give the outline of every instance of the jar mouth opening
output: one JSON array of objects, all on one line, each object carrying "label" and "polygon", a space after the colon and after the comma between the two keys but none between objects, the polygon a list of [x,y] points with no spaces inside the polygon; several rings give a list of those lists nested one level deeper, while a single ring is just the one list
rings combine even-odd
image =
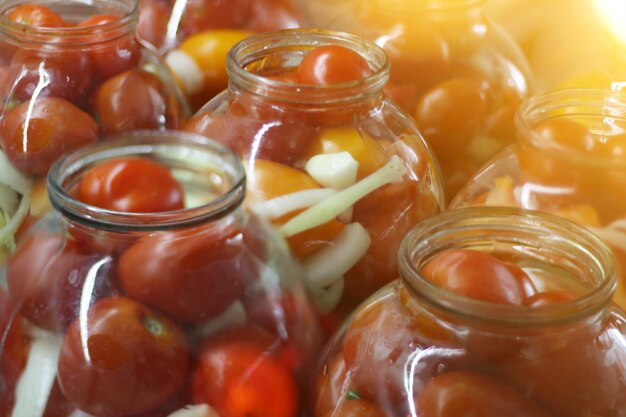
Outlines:
[{"label": "jar mouth opening", "polygon": [[[595,136],[608,134],[621,134],[626,133],[626,92],[597,89],[576,89],[550,91],[526,98],[520,105],[515,117],[515,123],[520,143],[545,152],[556,158],[567,159],[573,163],[602,168],[625,169],[624,157],[599,154],[590,155],[588,151],[546,140],[542,135],[534,130],[535,126],[544,121],[554,119],[574,118],[583,120]],[[614,130],[621,127],[621,131]]]},{"label": "jar mouth opening", "polygon": [[[347,33],[317,29],[284,29],[254,35],[238,43],[229,51],[227,61],[227,72],[232,83],[250,93],[278,101],[306,104],[341,104],[360,101],[381,93],[389,78],[390,64],[384,51],[375,43]],[[306,53],[314,48],[323,45],[340,45],[353,50],[361,55],[368,63],[373,72],[370,76],[360,80],[324,85],[300,84],[272,79],[248,69],[253,63],[265,71],[275,65],[277,69],[295,70]]]},{"label": "jar mouth opening", "polygon": [[0,38],[14,45],[30,49],[35,49],[41,47],[50,48],[84,47],[101,44],[112,41],[126,36],[133,31],[138,20],[139,11],[138,2],[131,0],[92,0],[88,3],[77,0],[64,1],[60,5],[58,0],[40,0],[36,4],[52,8],[64,18],[68,16],[83,20],[95,15],[111,15],[120,16],[117,20],[93,26],[77,27],[34,27],[17,22],[9,21],[8,16],[11,11],[22,4],[28,4],[23,0],[6,0],[0,7]]},{"label": "jar mouth opening", "polygon": [[[401,279],[412,294],[426,304],[454,315],[485,323],[531,327],[536,327],[573,322],[592,315],[602,310],[610,300],[616,287],[615,264],[610,250],[600,239],[587,229],[557,216],[535,211],[516,208],[494,207],[470,207],[449,211],[424,221],[410,231],[403,241],[398,257]],[[468,298],[444,289],[432,283],[421,275],[420,269],[433,255],[447,249],[461,247],[488,251],[509,252],[529,261],[534,261],[541,265],[562,262],[578,274],[584,273],[594,278],[584,283],[587,291],[574,300],[558,304],[533,307],[490,303]]]},{"label": "jar mouth opening", "polygon": [[[170,230],[190,227],[219,219],[231,213],[242,205],[245,195],[246,176],[242,162],[230,149],[203,136],[183,132],[165,131],[138,131],[104,139],[96,144],[84,147],[57,160],[48,173],[47,185],[50,201],[56,210],[71,221],[86,227],[115,232],[138,232]],[[154,213],[134,213],[109,210],[83,203],[73,196],[72,192],[87,171],[96,164],[121,157],[147,157],[164,164],[183,185],[186,195],[190,190],[198,194],[194,198],[198,203],[184,209]]]}]

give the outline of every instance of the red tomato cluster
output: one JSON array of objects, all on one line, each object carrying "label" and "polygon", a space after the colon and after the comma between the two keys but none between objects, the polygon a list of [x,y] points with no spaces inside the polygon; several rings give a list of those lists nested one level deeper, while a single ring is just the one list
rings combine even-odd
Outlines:
[{"label": "red tomato cluster", "polygon": [[[241,226],[230,217],[185,229],[132,235],[111,232],[107,237],[117,244],[102,244],[87,228],[71,229],[66,233],[36,227],[26,235],[7,264],[8,294],[0,287],[0,391],[3,399],[0,409],[0,417],[11,416],[16,385],[26,364],[31,336],[23,331],[33,326],[63,334],[56,378],[44,417],[67,417],[78,408],[97,417],[150,416],[163,417],[189,403],[208,403],[223,417],[296,417],[300,406],[300,388],[313,361],[313,351],[318,348],[314,329],[307,329],[306,337],[299,336],[299,326],[311,319],[306,302],[294,294],[284,293],[280,298],[259,285],[262,264],[267,257],[267,236],[253,219]],[[73,191],[81,202],[120,212],[145,213],[169,212],[183,208],[183,189],[166,167],[147,159],[134,157],[112,159],[95,165],[85,172]],[[244,316],[226,324],[226,329],[207,331],[221,322],[218,316],[234,304],[239,304]]]},{"label": "red tomato cluster", "polygon": [[[476,321],[412,303],[405,289],[400,288],[395,292],[390,291],[359,311],[348,326],[342,342],[319,371],[316,390],[315,415],[341,417],[351,415],[353,408],[367,408],[372,415],[399,416],[456,417],[462,415],[493,417],[508,415],[527,417],[614,415],[626,405],[626,395],[622,392],[623,356],[611,340],[611,332],[618,332],[619,323],[613,319],[600,327],[595,321],[515,330],[509,326]],[[422,277],[436,285],[464,297],[493,304],[506,304],[532,309],[570,302],[579,296],[569,290],[537,290],[531,278],[516,265],[480,251],[461,249],[444,251],[432,257],[421,269]]]},{"label": "red tomato cluster", "polygon": [[[43,35],[47,40],[38,42],[0,43],[1,109],[0,144],[12,163],[21,170],[36,175],[44,175],[54,161],[65,152],[96,141],[100,134],[110,134],[136,129],[177,128],[183,115],[178,99],[170,86],[154,74],[141,68],[144,52],[130,27],[124,28],[118,15],[96,15],[79,22],[67,21],[47,7],[35,4],[23,4],[10,10],[7,17],[16,30],[35,33],[40,29],[59,28],[54,34]],[[31,29],[22,29],[21,25],[26,25]]]}]

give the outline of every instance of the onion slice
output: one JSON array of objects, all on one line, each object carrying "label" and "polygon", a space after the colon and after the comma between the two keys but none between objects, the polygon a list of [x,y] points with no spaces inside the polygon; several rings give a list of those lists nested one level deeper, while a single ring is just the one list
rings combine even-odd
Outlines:
[{"label": "onion slice", "polygon": [[352,223],[345,226],[344,230],[332,240],[331,244],[321,249],[303,260],[302,265],[304,269],[306,278],[308,282],[312,287],[322,288],[327,287],[352,268],[367,251],[371,243],[371,239],[366,229],[359,223]]},{"label": "onion slice", "polygon": [[57,374],[57,364],[63,339],[62,335],[40,330],[34,332],[31,347],[26,366],[18,382],[16,389],[16,400],[11,417],[40,417],[44,414],[51,390]]},{"label": "onion slice", "polygon": [[216,410],[211,407],[207,404],[200,404],[198,405],[188,405],[168,415],[168,417],[220,417]]},{"label": "onion slice", "polygon": [[310,176],[317,182],[323,186],[331,188],[343,189],[355,183],[357,178],[357,173],[359,164],[349,152],[343,151],[344,152],[319,154],[314,156],[307,161],[305,169]]},{"label": "onion slice", "polygon": [[304,231],[318,226],[331,220],[353,205],[362,198],[379,188],[387,184],[401,182],[404,175],[407,171],[403,161],[398,156],[394,155],[387,164],[365,178],[304,211],[283,225],[280,230],[284,236],[289,237]]},{"label": "onion slice", "polygon": [[14,168],[9,161],[5,153],[0,150],[0,172],[0,183],[4,184],[18,192],[19,194],[24,195],[28,194],[32,185],[31,179]]},{"label": "onion slice", "polygon": [[255,213],[270,220],[275,220],[293,211],[310,207],[337,193],[337,190],[325,188],[319,189],[309,189],[295,192],[279,196],[269,200],[252,205],[251,208]]},{"label": "onion slice", "polygon": [[17,210],[11,217],[10,219],[4,226],[0,227],[0,246],[6,244],[11,249],[15,246],[14,239],[15,234],[28,214],[30,203],[30,199],[27,193],[26,195],[23,195]]},{"label": "onion slice", "polygon": [[314,302],[319,312],[323,314],[326,314],[330,312],[339,304],[344,288],[344,277],[341,277],[335,281],[327,288],[309,288]]},{"label": "onion slice", "polygon": [[195,94],[204,88],[204,74],[194,59],[186,52],[179,50],[174,50],[166,54],[165,61],[171,71],[175,74],[181,85],[187,94]]}]

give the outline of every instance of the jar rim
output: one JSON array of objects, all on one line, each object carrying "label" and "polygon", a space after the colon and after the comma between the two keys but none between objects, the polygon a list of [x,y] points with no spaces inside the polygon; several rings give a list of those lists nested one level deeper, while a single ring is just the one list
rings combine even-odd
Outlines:
[{"label": "jar rim", "polygon": [[580,88],[567,88],[569,89],[552,90],[528,97],[521,102],[514,120],[517,132],[518,139],[522,145],[530,146],[547,153],[556,158],[566,158],[574,163],[601,167],[622,169],[626,168],[622,157],[616,157],[609,155],[595,155],[591,158],[587,151],[545,140],[542,135],[534,131],[534,127],[538,122],[552,118],[580,115],[596,115],[622,119],[624,128],[626,129],[626,92],[604,89]]},{"label": "jar rim", "polygon": [[[487,323],[528,327],[538,327],[572,322],[586,318],[606,308],[615,290],[617,282],[615,264],[612,252],[605,243],[588,229],[563,218],[543,212],[511,207],[468,207],[448,211],[424,221],[410,231],[402,242],[398,257],[401,280],[412,294],[426,304],[454,315]],[[578,253],[577,262],[584,256],[592,265],[593,271],[601,276],[590,291],[571,301],[558,304],[533,307],[490,303],[465,297],[442,288],[424,278],[419,271],[424,262],[440,250],[449,249],[437,241],[460,231],[467,238],[474,233],[478,237],[485,238],[485,230],[501,232],[493,237],[493,246],[503,242],[506,233],[532,232],[531,236],[537,237],[552,245],[560,244]],[[545,252],[547,245],[542,244],[534,250]],[[518,245],[529,244],[522,239],[514,241]],[[527,254],[531,246],[526,246],[523,253]]]},{"label": "jar rim", "polygon": [[[260,33],[249,37],[236,44],[229,52],[227,58],[227,71],[231,83],[253,94],[279,101],[303,104],[341,104],[362,101],[374,95],[380,94],[389,78],[390,64],[386,54],[382,48],[373,42],[349,33],[321,29],[285,29]],[[368,63],[374,73],[361,80],[324,85],[300,84],[276,80],[246,70],[251,58],[257,59],[262,56],[266,56],[275,51],[293,51],[298,48],[306,49],[329,44],[345,46],[359,53]]]},{"label": "jar rim", "polygon": [[[0,12],[0,36],[6,41],[17,46],[34,49],[41,47],[51,48],[84,47],[91,46],[113,41],[124,37],[133,31],[138,21],[139,13],[139,3],[135,0],[91,0],[88,4],[78,0],[63,1],[63,7],[68,8],[74,5],[85,7],[115,7],[121,14],[118,20],[92,26],[80,27],[76,26],[68,27],[34,27],[20,23],[9,21],[8,15],[15,7],[24,4],[24,0],[4,0]],[[46,6],[59,4],[59,0],[39,0],[36,4]]]},{"label": "jar rim", "polygon": [[[47,186],[49,198],[53,207],[63,216],[76,223],[101,230],[123,232],[138,232],[172,230],[191,227],[219,219],[231,213],[241,206],[245,197],[246,176],[242,161],[233,151],[217,142],[201,135],[176,131],[136,131],[102,139],[99,143],[86,146],[63,156],[54,163],[47,176]],[[92,164],[115,158],[129,156],[155,155],[157,153],[167,155],[175,155],[186,163],[192,158],[198,158],[212,169],[220,169],[223,177],[229,179],[228,190],[205,204],[173,211],[153,213],[137,213],[121,212],[105,209],[81,202],[74,197],[67,188],[70,181],[75,182]]]}]

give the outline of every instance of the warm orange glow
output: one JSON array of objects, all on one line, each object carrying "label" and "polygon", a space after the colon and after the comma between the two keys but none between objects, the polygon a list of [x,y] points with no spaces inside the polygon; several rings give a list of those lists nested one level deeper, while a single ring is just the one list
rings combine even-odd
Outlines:
[{"label": "warm orange glow", "polygon": [[626,43],[626,1],[622,0],[595,0],[595,5],[604,20],[608,25],[610,30],[618,37],[621,42]]}]

